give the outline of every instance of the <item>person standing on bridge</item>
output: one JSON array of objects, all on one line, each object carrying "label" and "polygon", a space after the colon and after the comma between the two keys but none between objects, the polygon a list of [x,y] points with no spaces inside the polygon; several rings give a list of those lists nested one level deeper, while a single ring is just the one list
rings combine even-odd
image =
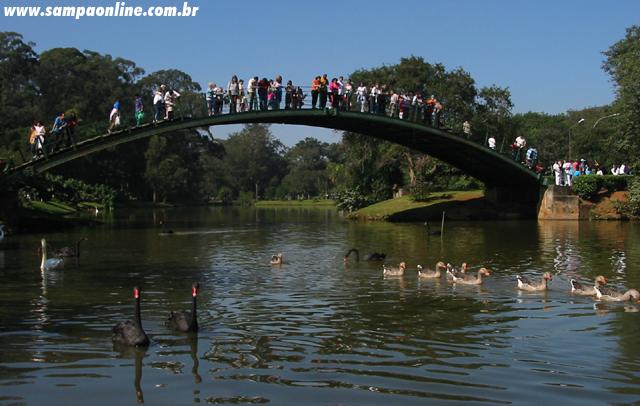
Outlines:
[{"label": "person standing on bridge", "polygon": [[65,146],[68,147],[75,144],[75,129],[78,123],[78,119],[75,111],[71,111],[69,115],[65,117],[65,133],[66,137]]},{"label": "person standing on bridge", "polygon": [[165,119],[170,120],[174,120],[174,110],[177,100],[180,96],[180,93],[172,89],[168,90],[164,97],[164,102],[166,111],[166,115]]},{"label": "person standing on bridge", "polygon": [[328,92],[329,81],[326,72],[320,79],[319,95],[320,101],[320,109],[325,109],[327,104]]},{"label": "person standing on bridge", "polygon": [[366,111],[368,98],[368,93],[367,88],[364,84],[363,82],[360,82],[359,86],[356,91],[357,97],[357,101],[360,105],[360,112],[363,113]]},{"label": "person standing on bridge", "polygon": [[472,134],[471,131],[471,123],[467,120],[465,120],[463,124],[463,133],[465,137],[465,138],[470,139]]},{"label": "person standing on bridge", "polygon": [[32,134],[35,136],[34,143],[34,159],[44,156],[45,150],[44,152],[45,144],[45,138],[46,130],[42,121],[37,121],[34,125]]},{"label": "person standing on bridge", "polygon": [[108,133],[110,133],[116,128],[120,126],[120,102],[117,100],[114,104],[110,113],[109,120],[110,124],[108,129]]},{"label": "person standing on bridge", "polygon": [[376,101],[378,89],[378,85],[374,84],[370,89],[368,96],[368,110],[369,114],[375,114],[376,108]]},{"label": "person standing on bridge", "polygon": [[281,75],[277,75],[273,82],[274,94],[275,99],[274,102],[274,110],[279,110],[281,105],[282,97],[282,83],[283,79]]},{"label": "person standing on bridge", "polygon": [[239,93],[238,94],[237,108],[236,111],[238,112],[242,112],[246,111],[247,102],[247,98],[245,93],[244,82],[241,78],[238,82]]},{"label": "person standing on bridge", "polygon": [[253,111],[258,109],[257,96],[257,89],[259,80],[257,76],[252,77],[248,83],[247,90],[249,102],[249,111]]},{"label": "person standing on bridge", "polygon": [[154,93],[153,103],[155,111],[154,123],[161,121],[164,117],[165,114],[164,109],[164,97],[165,85],[161,85]]},{"label": "person standing on bridge", "polygon": [[144,118],[144,108],[142,98],[140,95],[136,95],[135,102],[135,114],[136,126],[140,126],[141,125]]},{"label": "person standing on bridge", "polygon": [[331,103],[331,107],[334,109],[339,110],[339,87],[338,80],[337,78],[333,78],[330,83],[329,86],[330,99]]},{"label": "person standing on bridge", "polygon": [[292,108],[293,100],[293,95],[295,91],[295,87],[293,85],[291,80],[288,80],[288,81],[285,88],[285,110],[291,109]]},{"label": "person standing on bridge", "polygon": [[214,113],[214,103],[215,97],[214,92],[215,84],[211,82],[211,83],[208,84],[207,90],[205,94],[206,103],[207,103],[208,116],[212,116]]},{"label": "person standing on bridge", "polygon": [[350,111],[351,109],[352,102],[353,88],[353,84],[351,79],[348,79],[344,86],[343,95],[344,93],[343,101],[341,102],[342,110],[345,111]]},{"label": "person standing on bridge", "polygon": [[227,87],[227,93],[230,99],[229,104],[230,109],[229,113],[231,114],[237,112],[236,107],[237,109],[237,103],[239,92],[239,85],[237,76],[233,75]]},{"label": "person standing on bridge", "polygon": [[312,82],[311,86],[312,104],[311,108],[316,110],[319,95],[320,83],[321,76],[316,76]]},{"label": "person standing on bridge", "polygon": [[62,141],[63,136],[63,132],[66,125],[65,116],[64,111],[55,118],[53,126],[51,130],[51,134],[52,138],[51,143],[50,152],[54,151]]},{"label": "person standing on bridge", "polygon": [[270,83],[268,79],[263,77],[258,83],[258,91],[259,107],[262,112],[268,110],[268,95],[269,91]]},{"label": "person standing on bridge", "polygon": [[496,149],[496,140],[494,136],[492,134],[488,139],[487,141],[488,145],[489,148],[495,151]]}]

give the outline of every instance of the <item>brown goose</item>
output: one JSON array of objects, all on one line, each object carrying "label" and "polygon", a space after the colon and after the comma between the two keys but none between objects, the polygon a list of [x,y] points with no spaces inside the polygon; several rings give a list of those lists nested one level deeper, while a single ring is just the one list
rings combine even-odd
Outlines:
[{"label": "brown goose", "polygon": [[596,299],[604,301],[613,301],[622,302],[631,300],[640,301],[640,293],[635,289],[629,289],[624,293],[617,291],[613,289],[604,287],[604,286],[597,285],[593,288],[595,288],[596,294]]},{"label": "brown goose", "polygon": [[525,291],[535,292],[547,290],[548,286],[548,281],[552,280],[552,276],[548,271],[543,274],[542,280],[538,283],[530,281],[528,278],[518,275],[517,276],[518,289]]},{"label": "brown goose", "polygon": [[[576,280],[572,278],[570,281],[571,285],[571,293],[575,295],[588,296],[592,296],[596,295],[595,286],[586,285],[586,286],[582,284]],[[595,279],[594,285],[604,285],[607,283],[607,279],[603,275],[598,275]]]},{"label": "brown goose", "polygon": [[446,265],[442,262],[441,261],[436,263],[435,268],[434,270],[428,269],[423,269],[419,264],[418,267],[418,277],[421,278],[439,278],[441,275],[441,269],[446,269]]},{"label": "brown goose", "polygon": [[389,266],[385,264],[384,266],[383,264],[383,275],[386,276],[401,276],[403,275],[406,268],[406,264],[405,262],[401,262],[398,267]]},{"label": "brown goose", "polygon": [[465,273],[458,276],[450,272],[449,273],[452,277],[454,283],[459,284],[475,285],[479,285],[483,283],[483,276],[490,276],[492,272],[488,269],[483,267],[478,270],[477,277],[471,274]]}]

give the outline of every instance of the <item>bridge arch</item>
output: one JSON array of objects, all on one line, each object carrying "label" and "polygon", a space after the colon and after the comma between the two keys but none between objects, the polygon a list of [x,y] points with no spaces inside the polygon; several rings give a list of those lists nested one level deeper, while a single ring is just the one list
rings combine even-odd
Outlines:
[{"label": "bridge arch", "polygon": [[534,191],[538,193],[540,185],[540,177],[525,166],[497,152],[457,135],[419,123],[382,116],[356,112],[343,112],[332,110],[288,110],[256,111],[199,118],[180,119],[135,127],[82,141],[73,148],[67,148],[51,155],[47,158],[28,162],[13,168],[9,171],[9,175],[29,171],[39,173],[49,170],[68,162],[114,146],[157,135],[188,129],[231,124],[247,124],[252,123],[305,125],[360,133],[393,142],[432,156],[450,164],[485,183],[489,188],[493,188]]}]

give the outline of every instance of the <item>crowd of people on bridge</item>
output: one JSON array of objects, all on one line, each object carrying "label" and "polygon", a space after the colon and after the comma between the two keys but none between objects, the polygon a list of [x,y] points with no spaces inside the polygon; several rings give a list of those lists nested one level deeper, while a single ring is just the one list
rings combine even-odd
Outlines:
[{"label": "crowd of people on bridge", "polygon": [[[434,95],[427,97],[420,93],[408,92],[398,92],[390,89],[387,85],[373,84],[369,87],[361,82],[356,88],[351,79],[346,80],[341,76],[329,79],[328,74],[315,76],[309,88],[311,97],[309,109],[333,109],[341,111],[358,111],[362,113],[375,114],[421,122],[438,127],[442,125],[442,118],[444,106]],[[226,104],[230,113],[287,109],[298,109],[302,108],[308,95],[303,90],[303,86],[294,85],[290,79],[285,85],[280,74],[273,79],[253,77],[246,83],[234,75],[224,88],[213,82],[208,84],[205,96],[209,116],[222,114]]]},{"label": "crowd of people on bridge", "polygon": [[[444,105],[434,94],[395,90],[386,84],[361,82],[356,86],[351,79],[346,79],[342,76],[329,78],[327,74],[314,76],[309,87],[294,85],[290,79],[285,85],[282,76],[278,75],[274,79],[252,77],[246,82],[234,74],[224,87],[214,82],[209,83],[204,94],[208,116],[221,115],[224,111],[230,114],[254,111],[301,109],[308,103],[307,108],[314,109],[333,109],[337,111],[354,111],[366,114],[382,115],[403,120],[418,122],[435,127],[444,127]],[[48,133],[41,121],[35,122],[31,129],[29,138],[34,160],[60,148],[75,144],[74,131],[78,121],[74,113],[66,116],[62,113],[54,119],[53,125]],[[153,123],[174,120],[181,95],[178,91],[160,83],[153,92]],[[526,141],[520,135],[512,146],[513,159],[523,163],[533,170],[541,171],[535,147],[526,149]],[[108,134],[117,131],[123,124],[120,101],[116,99],[108,115]],[[145,124],[146,112],[142,96],[137,94],[134,103],[134,115],[136,127]],[[471,123],[464,121],[462,135],[471,138]],[[490,135],[487,139],[487,147],[496,151],[496,138]],[[309,89],[310,97],[304,92],[303,88]]]}]

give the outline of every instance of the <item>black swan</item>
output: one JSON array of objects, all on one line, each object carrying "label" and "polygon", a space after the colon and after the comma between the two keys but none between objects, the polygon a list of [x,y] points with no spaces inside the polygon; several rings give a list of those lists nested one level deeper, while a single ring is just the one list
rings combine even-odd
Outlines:
[{"label": "black swan", "polygon": [[192,307],[191,311],[185,311],[171,312],[168,321],[170,327],[175,330],[183,332],[194,332],[198,331],[197,314],[197,296],[199,292],[199,284],[195,282],[192,286]]},{"label": "black swan", "polygon": [[145,347],[149,345],[150,341],[142,327],[140,313],[140,299],[141,289],[137,285],[134,289],[134,321],[128,320],[124,322],[120,322],[114,326],[112,330],[113,332],[112,340],[117,343],[132,346],[141,347]]},{"label": "black swan", "polygon": [[[367,255],[362,259],[365,261],[382,261],[386,259],[386,255],[387,254],[383,253],[374,252]],[[345,263],[347,261],[349,256],[353,253],[355,254],[356,262],[359,262],[360,258],[360,257],[358,249],[352,248],[345,254],[344,259]]]},{"label": "black swan", "polygon": [[86,237],[82,237],[76,242],[75,247],[68,247],[68,246],[57,249],[53,252],[54,256],[61,258],[80,258],[80,243],[89,239]]}]

